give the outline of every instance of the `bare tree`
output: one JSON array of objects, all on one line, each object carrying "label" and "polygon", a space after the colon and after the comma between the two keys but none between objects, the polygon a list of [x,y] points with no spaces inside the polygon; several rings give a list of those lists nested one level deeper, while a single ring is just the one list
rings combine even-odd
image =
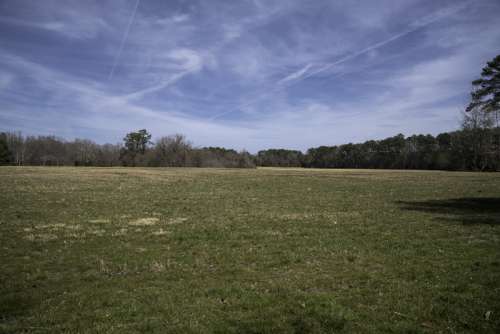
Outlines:
[{"label": "bare tree", "polygon": [[16,165],[24,165],[24,159],[26,148],[24,137],[22,136],[21,132],[10,132],[6,133],[7,144],[9,148],[12,153],[14,159],[13,163]]},{"label": "bare tree", "polygon": [[156,165],[160,166],[179,167],[186,166],[190,165],[190,154],[192,150],[192,144],[186,140],[185,136],[179,134],[175,134],[177,135],[163,137],[159,139],[156,143],[154,147],[154,157]]}]

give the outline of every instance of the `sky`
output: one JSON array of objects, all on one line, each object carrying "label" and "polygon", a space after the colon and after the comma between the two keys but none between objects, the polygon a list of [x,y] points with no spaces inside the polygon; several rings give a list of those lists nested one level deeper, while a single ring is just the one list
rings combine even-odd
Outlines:
[{"label": "sky", "polygon": [[377,0],[355,1],[313,0],[109,0],[0,0],[0,131],[20,131],[26,135],[56,135],[66,139],[85,138],[101,143],[119,143],[127,132],[145,128],[156,138],[177,133],[184,134],[195,146],[220,146],[253,152],[269,148],[305,149],[322,145],[333,145],[383,138],[401,133],[407,135],[423,133],[435,134],[459,128],[461,112],[467,104],[472,80],[476,79],[487,62],[500,52],[500,0]]}]

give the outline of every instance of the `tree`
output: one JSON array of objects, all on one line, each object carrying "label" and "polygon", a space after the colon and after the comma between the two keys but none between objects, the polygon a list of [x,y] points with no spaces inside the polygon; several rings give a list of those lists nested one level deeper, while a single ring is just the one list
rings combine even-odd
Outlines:
[{"label": "tree", "polygon": [[0,133],[0,165],[6,165],[12,162],[12,154],[7,144],[7,135],[4,133]]},{"label": "tree", "polygon": [[151,134],[149,134],[145,128],[136,132],[130,132],[123,138],[124,142],[124,148],[121,153],[122,153],[120,159],[125,165],[129,165],[136,166],[136,160],[138,155],[144,155],[149,143],[150,145]]},{"label": "tree", "polygon": [[[475,168],[483,169],[484,164],[488,165],[488,160],[492,160],[493,165],[497,166],[500,159],[500,131],[499,127],[500,97],[500,55],[498,55],[488,63],[482,70],[481,77],[472,82],[473,88],[471,95],[471,101],[466,109],[463,122],[463,129],[467,131],[471,138],[473,146],[473,152]],[[490,154],[495,151],[495,154]]]},{"label": "tree", "polygon": [[116,166],[120,165],[120,159],[121,145],[117,144],[105,144],[103,145],[98,145],[98,149],[96,157],[96,166]]},{"label": "tree", "polygon": [[13,157],[12,163],[16,165],[24,165],[24,160],[26,149],[25,140],[21,133],[22,132],[8,132],[4,135],[6,135],[7,146],[12,154],[12,159]]},{"label": "tree", "polygon": [[471,94],[471,101],[466,111],[478,110],[487,113],[494,114],[497,128],[499,124],[498,114],[500,110],[500,55],[497,55],[494,59],[488,62],[486,66],[482,69],[481,78],[473,81],[472,84],[474,88]]},{"label": "tree", "polygon": [[462,135],[464,138],[463,144],[465,145],[464,153],[469,164],[468,168],[476,170],[494,169],[493,165],[495,165],[495,155],[493,139],[494,131],[492,128],[493,122],[492,114],[484,112],[479,109],[474,109],[464,114],[462,125]]},{"label": "tree", "polygon": [[180,134],[175,134],[177,135],[163,137],[158,140],[155,145],[154,150],[154,165],[158,166],[179,167],[184,167],[189,165],[189,155],[192,150],[191,142],[190,144],[184,136]]},{"label": "tree", "polygon": [[36,137],[32,136],[28,136],[25,140],[25,160],[27,165],[64,165],[68,164],[68,143],[62,139],[54,136],[40,136]]},{"label": "tree", "polygon": [[75,166],[89,166],[96,165],[97,156],[98,152],[98,145],[93,142],[89,140],[81,139],[76,139],[71,143],[69,143],[71,150],[70,154]]},{"label": "tree", "polygon": [[298,167],[302,166],[303,155],[301,151],[282,149],[271,149],[267,150],[262,150],[258,152],[257,157],[260,165],[264,166],[287,167]]}]

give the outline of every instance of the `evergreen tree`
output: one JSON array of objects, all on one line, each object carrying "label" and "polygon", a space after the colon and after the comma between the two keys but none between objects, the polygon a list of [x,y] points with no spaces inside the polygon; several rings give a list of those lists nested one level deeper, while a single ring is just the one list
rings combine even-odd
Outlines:
[{"label": "evergreen tree", "polygon": [[500,110],[500,54],[492,60],[488,62],[486,66],[482,69],[481,78],[473,81],[472,84],[474,88],[471,94],[471,101],[466,111],[478,110],[490,114],[494,114],[497,128],[499,124],[498,114]]},{"label": "evergreen tree", "polygon": [[0,165],[6,165],[12,162],[12,155],[7,144],[7,137],[5,133],[0,133]]}]

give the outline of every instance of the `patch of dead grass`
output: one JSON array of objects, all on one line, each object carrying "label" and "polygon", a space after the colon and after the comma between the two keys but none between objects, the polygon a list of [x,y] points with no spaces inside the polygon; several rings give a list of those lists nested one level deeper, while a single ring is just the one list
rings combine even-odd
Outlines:
[{"label": "patch of dead grass", "polygon": [[97,262],[98,270],[99,272],[104,273],[109,273],[110,271],[109,267],[103,259],[98,259],[98,264]]},{"label": "patch of dead grass", "polygon": [[101,224],[110,223],[110,220],[108,219],[93,219],[88,221],[90,222],[89,223],[97,224]]},{"label": "patch of dead grass", "polygon": [[167,224],[179,224],[184,222],[188,220],[188,218],[182,217],[174,217],[176,218],[172,218],[167,221]]},{"label": "patch of dead grass", "polygon": [[54,223],[50,224],[46,224],[40,225],[35,226],[36,229],[58,229],[65,228],[66,226],[66,224],[62,223]]},{"label": "patch of dead grass", "polygon": [[69,230],[73,230],[74,231],[83,229],[82,228],[82,226],[78,224],[74,225],[67,225],[65,228]]},{"label": "patch of dead grass", "polygon": [[127,228],[121,228],[120,230],[116,231],[111,234],[114,237],[119,236],[123,236],[127,234],[128,230]]},{"label": "patch of dead grass", "polygon": [[94,230],[89,230],[88,233],[99,236],[104,236],[106,231],[102,229],[96,229]]},{"label": "patch of dead grass", "polygon": [[159,219],[154,217],[145,217],[147,218],[142,218],[129,222],[129,225],[136,226],[147,226],[156,225],[159,221]]},{"label": "patch of dead grass", "polygon": [[[128,224],[132,226],[148,226],[157,225],[160,221],[160,219],[156,217],[145,217],[147,218],[142,218],[129,222]],[[188,220],[188,218],[184,217],[174,217],[164,221],[164,224],[171,225],[180,224]]]},{"label": "patch of dead grass", "polygon": [[150,266],[150,270],[153,272],[159,273],[160,272],[164,272],[165,270],[165,265],[162,263],[158,261],[153,261]]},{"label": "patch of dead grass", "polygon": [[46,242],[58,239],[58,235],[48,233],[36,234],[31,233],[27,235],[24,238],[30,241],[37,242]]},{"label": "patch of dead grass", "polygon": [[158,230],[153,232],[152,234],[157,236],[164,235],[168,234],[169,232],[164,230],[161,228]]}]

